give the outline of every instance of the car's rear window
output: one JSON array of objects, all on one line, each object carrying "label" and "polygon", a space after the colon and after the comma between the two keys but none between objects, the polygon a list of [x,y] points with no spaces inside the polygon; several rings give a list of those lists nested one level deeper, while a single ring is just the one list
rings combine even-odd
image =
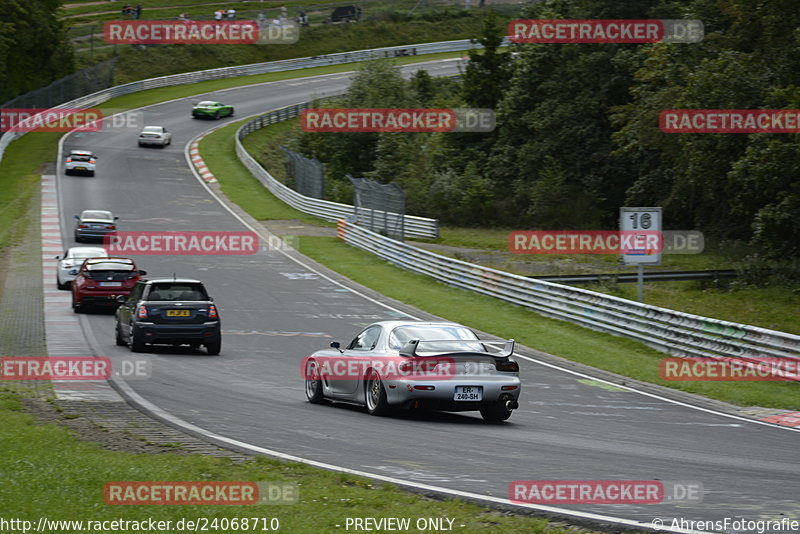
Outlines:
[{"label": "car's rear window", "polygon": [[160,133],[162,132],[161,127],[146,127],[143,129],[143,133]]},{"label": "car's rear window", "polygon": [[198,106],[205,107],[211,107],[219,105],[215,102],[211,101],[203,101],[198,104]]},{"label": "car's rear window", "polygon": [[84,274],[89,278],[95,280],[115,280],[117,281],[130,279],[136,275],[136,271],[130,270],[90,270]]},{"label": "car's rear window", "polygon": [[72,161],[75,162],[87,162],[93,159],[89,156],[83,155],[73,155],[71,156],[70,156]]},{"label": "car's rear window", "polygon": [[459,326],[439,326],[421,325],[419,326],[406,326],[395,328],[389,336],[389,347],[396,350],[401,348],[404,344],[413,339],[442,341],[447,340],[454,340],[453,344],[436,344],[436,351],[465,351],[485,350],[480,343],[474,342],[478,339],[472,331],[467,328]]},{"label": "car's rear window", "polygon": [[110,220],[111,218],[109,212],[101,211],[86,211],[81,214],[81,219],[91,219]]},{"label": "car's rear window", "polygon": [[198,284],[176,283],[159,283],[151,285],[151,290],[147,298],[148,300],[169,301],[201,301],[208,300],[208,296],[203,286]]}]

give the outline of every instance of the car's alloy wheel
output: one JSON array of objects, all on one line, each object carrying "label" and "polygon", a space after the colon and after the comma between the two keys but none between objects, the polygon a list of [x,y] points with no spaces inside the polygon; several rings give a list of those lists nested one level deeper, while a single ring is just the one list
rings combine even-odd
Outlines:
[{"label": "car's alloy wheel", "polygon": [[314,361],[309,361],[306,366],[305,390],[308,401],[314,404],[323,404],[325,401],[323,393],[322,383],[320,379],[318,364]]},{"label": "car's alloy wheel", "polygon": [[487,402],[481,405],[480,412],[484,420],[491,422],[498,422],[507,420],[511,415],[512,411],[506,408],[505,401],[498,401],[494,402]]},{"label": "car's alloy wheel", "polygon": [[365,396],[367,411],[372,415],[384,415],[388,413],[390,408],[387,400],[386,393],[378,373],[374,370],[370,370],[367,377],[365,385]]},{"label": "car's alloy wheel", "polygon": [[211,355],[217,355],[220,353],[221,349],[221,339],[220,339],[216,341],[208,344],[206,344],[206,349],[208,354]]}]

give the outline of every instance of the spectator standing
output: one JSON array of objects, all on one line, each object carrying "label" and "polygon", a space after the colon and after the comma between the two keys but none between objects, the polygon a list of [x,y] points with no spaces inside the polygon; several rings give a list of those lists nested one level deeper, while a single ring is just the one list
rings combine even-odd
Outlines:
[{"label": "spectator standing", "polygon": [[224,14],[224,10],[220,9],[219,9],[214,12],[214,19],[217,21],[221,21],[223,18]]},{"label": "spectator standing", "polygon": [[137,4],[135,11],[134,18],[138,20],[141,16],[142,8],[141,4]]},{"label": "spectator standing", "polygon": [[126,16],[128,16],[130,13],[130,5],[126,4],[122,7],[122,8],[121,12],[123,17]]},{"label": "spectator standing", "polygon": [[234,20],[235,18],[235,13],[236,13],[235,9],[231,8],[227,10],[228,19],[230,20]]}]

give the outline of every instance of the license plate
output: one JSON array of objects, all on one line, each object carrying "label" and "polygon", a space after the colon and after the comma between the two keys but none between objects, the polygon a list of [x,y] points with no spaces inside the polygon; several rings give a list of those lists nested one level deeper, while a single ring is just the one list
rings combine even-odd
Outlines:
[{"label": "license plate", "polygon": [[455,389],[454,400],[459,401],[482,401],[482,386],[456,386]]},{"label": "license plate", "polygon": [[186,317],[190,316],[190,310],[167,310],[165,314],[169,317]]},{"label": "license plate", "polygon": [[113,281],[109,282],[100,282],[99,286],[104,287],[120,287],[122,284],[122,282],[116,281]]},{"label": "license plate", "polygon": [[74,167],[75,170],[86,170],[86,168],[84,167]]}]

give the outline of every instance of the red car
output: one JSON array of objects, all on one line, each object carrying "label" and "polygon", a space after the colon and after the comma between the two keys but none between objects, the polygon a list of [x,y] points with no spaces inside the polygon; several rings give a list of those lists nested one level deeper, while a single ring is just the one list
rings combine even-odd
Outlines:
[{"label": "red car", "polygon": [[119,304],[116,297],[129,295],[135,284],[146,272],[138,269],[132,259],[119,257],[111,257],[107,258],[90,258],[85,260],[72,284],[72,307],[75,312],[79,312],[89,307],[103,307],[116,308]]}]

